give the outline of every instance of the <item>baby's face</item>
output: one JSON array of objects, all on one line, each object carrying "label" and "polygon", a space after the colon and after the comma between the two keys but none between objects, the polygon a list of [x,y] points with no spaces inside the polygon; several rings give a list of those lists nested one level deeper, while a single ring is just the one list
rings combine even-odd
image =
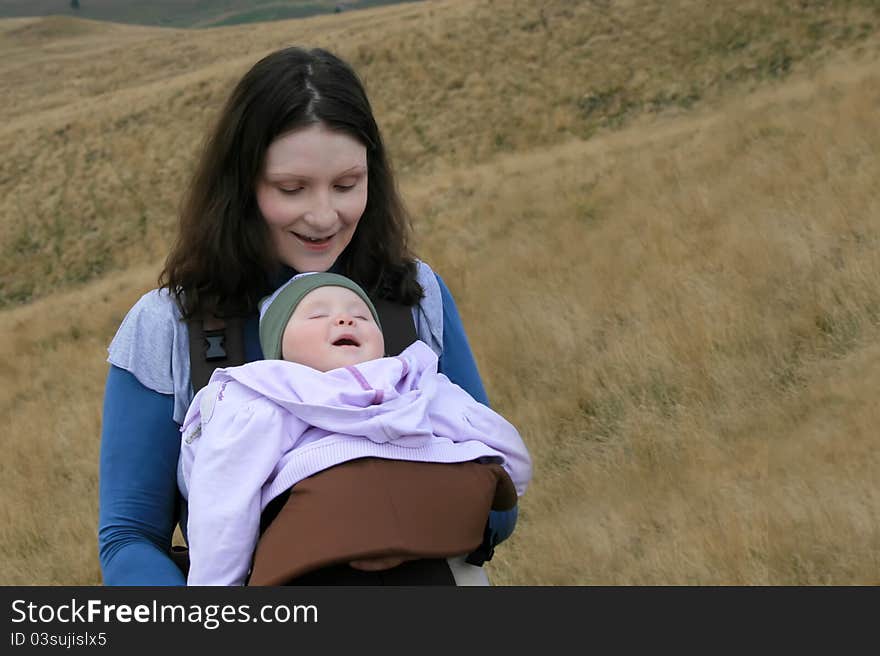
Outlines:
[{"label": "baby's face", "polygon": [[343,287],[325,285],[310,292],[300,301],[289,321],[282,336],[282,359],[305,365],[321,371],[327,371],[384,357],[384,338],[365,302],[354,292]]}]

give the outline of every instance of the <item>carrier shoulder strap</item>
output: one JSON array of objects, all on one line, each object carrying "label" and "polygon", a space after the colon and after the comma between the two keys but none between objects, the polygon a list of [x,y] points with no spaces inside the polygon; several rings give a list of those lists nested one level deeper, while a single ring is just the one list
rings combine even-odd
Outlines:
[{"label": "carrier shoulder strap", "polygon": [[417,340],[417,334],[411,307],[384,299],[372,300],[381,322],[385,346],[385,355],[390,356],[396,356]]},{"label": "carrier shoulder strap", "polygon": [[[228,317],[222,319],[209,315],[188,319],[191,380],[194,394],[207,384],[214,370],[220,368],[237,366],[245,363],[244,346],[244,317]],[[397,355],[418,339],[411,307],[383,299],[373,301],[383,329],[386,351],[387,356]]]},{"label": "carrier shoulder strap", "polygon": [[188,321],[191,380],[195,394],[208,383],[214,369],[237,366],[245,363],[244,348],[244,317],[228,317],[221,319],[207,314],[207,316],[193,318]]}]

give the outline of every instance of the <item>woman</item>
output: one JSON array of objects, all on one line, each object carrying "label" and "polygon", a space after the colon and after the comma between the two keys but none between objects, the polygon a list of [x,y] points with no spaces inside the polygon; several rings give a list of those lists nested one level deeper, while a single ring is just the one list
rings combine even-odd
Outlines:
[{"label": "woman", "polygon": [[[100,466],[99,556],[106,585],[184,585],[185,577],[168,554],[178,515],[176,472],[180,442],[179,426],[192,399],[186,319],[197,316],[245,316],[245,360],[262,359],[257,332],[258,301],[300,271],[334,271],[352,278],[372,296],[412,306],[418,337],[439,354],[439,370],[483,404],[489,404],[453,300],[441,278],[408,251],[409,223],[395,185],[382,140],[360,80],[349,66],[327,51],[290,48],[266,56],[243,77],[231,95],[205,147],[181,213],[179,233],[160,278],[160,288],[144,295],[127,315],[109,348],[110,367],[105,393]],[[511,532],[516,513],[494,518],[500,540]],[[464,564],[455,577],[474,576]]]}]

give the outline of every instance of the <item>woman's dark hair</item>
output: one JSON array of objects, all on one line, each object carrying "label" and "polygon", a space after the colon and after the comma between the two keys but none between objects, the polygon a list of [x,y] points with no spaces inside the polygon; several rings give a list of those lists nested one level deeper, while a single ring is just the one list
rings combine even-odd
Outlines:
[{"label": "woman's dark hair", "polygon": [[271,291],[281,268],[256,200],[255,187],[263,168],[266,151],[276,137],[296,129],[318,123],[351,136],[366,147],[368,168],[367,203],[351,242],[339,258],[340,272],[358,282],[371,296],[413,305],[424,295],[416,279],[416,265],[408,247],[410,221],[397,190],[386,152],[362,83],[350,66],[326,50],[290,48],[274,52],[255,64],[234,89],[206,143],[181,209],[178,234],[159,279],[159,284],[172,292],[186,317],[204,313],[227,315],[254,313],[260,299]]}]

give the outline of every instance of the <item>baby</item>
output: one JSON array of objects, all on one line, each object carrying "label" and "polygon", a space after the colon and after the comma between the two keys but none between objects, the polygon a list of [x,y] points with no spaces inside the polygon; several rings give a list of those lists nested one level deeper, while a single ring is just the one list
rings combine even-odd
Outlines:
[{"label": "baby", "polygon": [[[425,344],[418,340],[396,357],[384,357],[384,340],[375,307],[361,288],[348,278],[327,272],[297,275],[261,304],[260,338],[265,360],[215,371],[208,385],[195,396],[184,421],[177,483],[188,502],[187,536],[190,550],[189,585],[240,585],[247,582],[252,558],[260,533],[260,515],[270,501],[295,486],[341,465],[364,459],[410,463],[449,463],[468,463],[482,471],[491,462],[521,497],[532,474],[529,454],[515,427],[437,372],[438,356]],[[350,563],[369,570],[370,558]],[[389,567],[403,558],[377,561]],[[303,527],[304,538],[315,527]]]}]

